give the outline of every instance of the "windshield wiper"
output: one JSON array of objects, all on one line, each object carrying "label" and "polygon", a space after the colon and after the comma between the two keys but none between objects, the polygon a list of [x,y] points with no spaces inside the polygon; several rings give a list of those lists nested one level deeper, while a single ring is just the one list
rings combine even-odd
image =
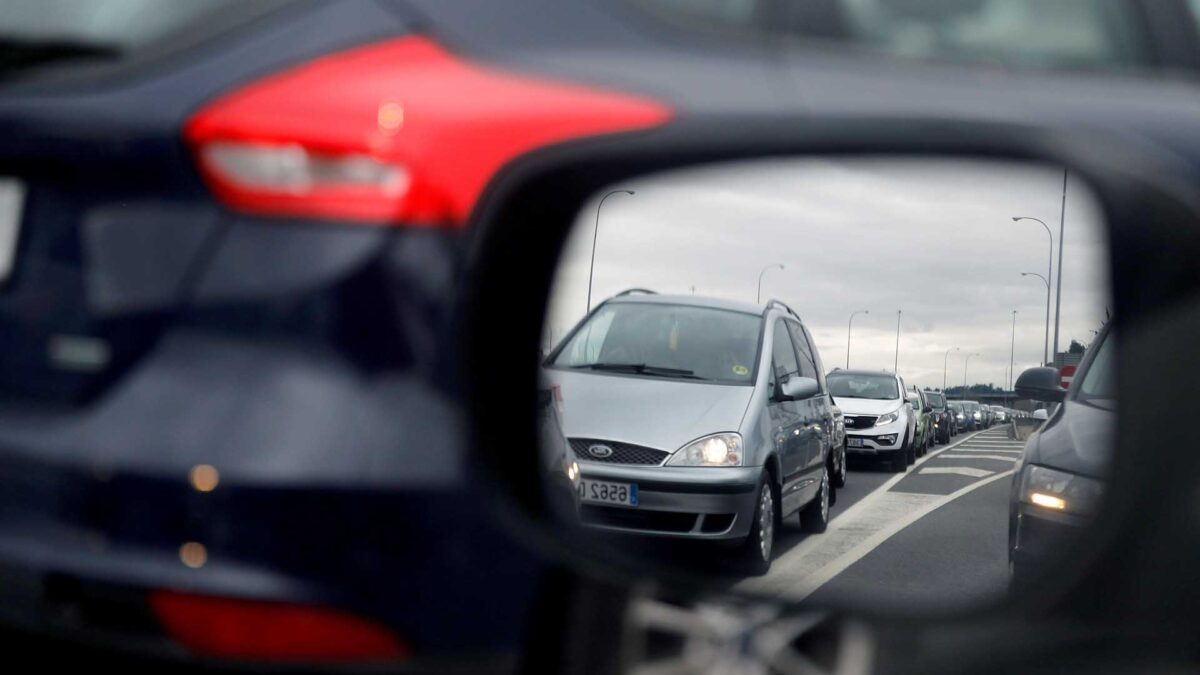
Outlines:
[{"label": "windshield wiper", "polygon": [[664,377],[676,377],[690,379],[704,380],[709,379],[697,375],[691,370],[649,365],[642,363],[610,363],[601,362],[571,366],[577,369],[586,369],[616,372],[626,372],[645,375]]},{"label": "windshield wiper", "polygon": [[57,61],[90,58],[114,58],[120,55],[120,50],[114,46],[100,43],[62,39],[39,40],[0,36],[0,72],[8,72],[21,70]]}]

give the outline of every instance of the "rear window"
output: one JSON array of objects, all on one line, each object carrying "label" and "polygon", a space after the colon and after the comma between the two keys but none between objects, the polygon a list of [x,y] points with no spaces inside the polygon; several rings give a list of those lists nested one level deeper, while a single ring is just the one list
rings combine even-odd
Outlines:
[{"label": "rear window", "polygon": [[107,47],[119,52],[130,51],[227,11],[235,6],[246,4],[241,0],[75,0],[6,0],[0,7],[0,39],[7,41],[83,43]]},{"label": "rear window", "polygon": [[[690,24],[706,24],[711,27],[843,42],[898,57],[988,64],[1017,68],[1083,70],[1122,70],[1146,68],[1154,65],[1146,22],[1132,0],[777,0],[631,0],[655,14]],[[1198,0],[1190,0],[1193,7],[1200,6]]]},{"label": "rear window", "polygon": [[827,382],[831,395],[842,398],[853,398],[883,400],[899,399],[899,391],[895,377],[884,375],[834,373],[827,376]]}]

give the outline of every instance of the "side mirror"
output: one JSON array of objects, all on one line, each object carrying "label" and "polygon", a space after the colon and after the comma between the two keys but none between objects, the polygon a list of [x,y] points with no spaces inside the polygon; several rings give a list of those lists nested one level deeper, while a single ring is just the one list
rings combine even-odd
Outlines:
[{"label": "side mirror", "polygon": [[781,392],[784,400],[800,400],[809,398],[815,395],[819,392],[819,384],[816,379],[807,377],[795,376],[785,381],[781,387]]},{"label": "side mirror", "polygon": [[933,411],[933,407],[932,406],[927,404],[924,408],[924,412],[928,413]]},{"label": "side mirror", "polygon": [[1055,368],[1047,367],[1036,367],[1025,370],[1018,378],[1015,385],[1016,392],[1020,396],[1040,401],[1062,402],[1067,391],[1059,385],[1059,373]]}]

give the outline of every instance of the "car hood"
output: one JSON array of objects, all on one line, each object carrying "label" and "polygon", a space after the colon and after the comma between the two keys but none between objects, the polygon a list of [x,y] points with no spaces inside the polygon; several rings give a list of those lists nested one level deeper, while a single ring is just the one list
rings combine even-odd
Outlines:
[{"label": "car hood", "polygon": [[551,370],[548,375],[560,386],[563,399],[563,426],[567,437],[603,439],[634,444],[673,452],[692,440],[713,433],[738,431],[754,389],[750,386],[724,385],[688,381]]},{"label": "car hood", "polygon": [[1112,443],[1116,416],[1115,412],[1067,400],[1058,412],[1031,441],[1031,452],[1027,458],[1028,462],[1083,475],[1102,477],[1106,476],[1113,449]]},{"label": "car hood", "polygon": [[883,400],[834,397],[835,404],[842,410],[845,415],[881,415],[901,407],[899,401],[895,399]]}]

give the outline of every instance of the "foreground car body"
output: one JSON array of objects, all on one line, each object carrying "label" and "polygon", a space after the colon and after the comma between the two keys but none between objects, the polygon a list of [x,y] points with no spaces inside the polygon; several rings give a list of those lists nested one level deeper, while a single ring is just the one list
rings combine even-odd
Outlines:
[{"label": "foreground car body", "polygon": [[1009,523],[1009,559],[1015,581],[1019,582],[1067,548],[1091,519],[1103,493],[1113,449],[1112,444],[1116,418],[1115,335],[1107,327],[1097,338],[1085,356],[1069,391],[1057,390],[1058,373],[1053,368],[1035,368],[1023,373],[1017,383],[1018,392],[1031,397],[1055,397],[1063,400],[1057,410],[1028,440],[1012,484]]}]

